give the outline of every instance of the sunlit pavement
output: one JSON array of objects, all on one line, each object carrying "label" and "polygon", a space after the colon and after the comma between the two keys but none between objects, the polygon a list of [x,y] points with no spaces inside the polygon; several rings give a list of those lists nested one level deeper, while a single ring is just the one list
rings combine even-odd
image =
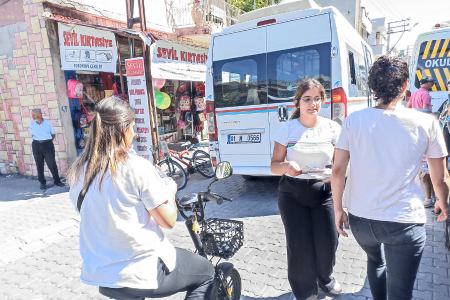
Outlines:
[{"label": "sunlit pavement", "polygon": [[[43,192],[39,190],[39,182],[28,178],[0,176],[0,299],[108,299],[98,294],[98,288],[84,285],[79,280],[81,262],[78,250],[78,234],[79,218],[68,199],[68,188],[52,187]],[[294,298],[287,280],[285,239],[284,231],[277,205],[277,178],[269,178],[247,181],[237,174],[228,179],[213,184],[213,191],[233,199],[232,203],[226,202],[221,206],[208,202],[206,209],[206,217],[229,218],[244,221],[245,238],[244,246],[231,260],[240,273],[243,285],[242,299],[248,300],[259,299],[276,299],[290,300]],[[414,299],[450,299],[449,293],[450,277],[450,253],[444,246],[444,224],[438,223],[428,209],[427,241],[414,291]],[[344,294],[335,298],[364,300],[372,299],[366,278],[366,256],[352,237],[346,238],[341,237],[334,274],[344,288]],[[180,217],[174,229],[165,232],[175,246],[194,250],[183,221]],[[189,179],[187,186],[179,195],[205,190],[210,181],[198,174],[192,174]],[[181,293],[164,299],[185,299]],[[333,299],[328,295],[321,293],[319,299]]]}]

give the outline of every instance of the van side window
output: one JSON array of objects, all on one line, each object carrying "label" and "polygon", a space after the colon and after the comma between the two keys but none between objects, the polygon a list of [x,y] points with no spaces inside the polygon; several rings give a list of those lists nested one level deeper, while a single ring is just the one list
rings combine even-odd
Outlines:
[{"label": "van side window", "polygon": [[449,57],[450,49],[449,39],[433,40],[423,42],[420,46],[417,60],[417,64],[415,72],[415,80],[414,85],[418,90],[420,87],[420,80],[424,77],[431,77],[435,79],[435,83],[430,92],[443,91],[447,91],[446,84],[447,80],[450,79],[450,61]]},{"label": "van side window", "polygon": [[215,104],[217,108],[256,105],[263,104],[267,104],[265,74],[265,54],[248,57],[214,62],[213,68],[214,72],[214,82]]},{"label": "van side window", "polygon": [[350,50],[349,52],[349,62],[350,72],[351,80],[351,84],[354,85],[356,84],[356,73],[355,69],[354,56],[352,52]]},{"label": "van side window", "polygon": [[330,54],[329,56],[330,43],[320,44],[268,53],[267,58],[269,85],[269,103],[292,102],[297,88],[300,82],[308,78],[314,78],[320,81],[325,88],[328,98],[330,97],[331,65]]}]

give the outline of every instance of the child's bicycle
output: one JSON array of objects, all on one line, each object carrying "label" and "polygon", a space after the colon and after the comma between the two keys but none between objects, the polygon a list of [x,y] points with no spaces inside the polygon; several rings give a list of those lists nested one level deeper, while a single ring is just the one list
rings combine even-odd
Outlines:
[{"label": "child's bicycle", "polygon": [[[186,166],[190,175],[197,171],[206,178],[211,178],[215,176],[215,171],[210,158],[209,154],[202,150],[196,150],[191,157],[187,157],[190,155],[190,151],[195,145],[188,143],[181,145],[187,148],[183,151],[179,152],[168,149],[168,154],[165,159],[161,160],[158,164],[164,172],[176,182],[179,190],[183,189],[186,185],[187,181],[187,176],[186,172],[179,162]],[[166,140],[172,136],[170,136],[163,138]]]}]

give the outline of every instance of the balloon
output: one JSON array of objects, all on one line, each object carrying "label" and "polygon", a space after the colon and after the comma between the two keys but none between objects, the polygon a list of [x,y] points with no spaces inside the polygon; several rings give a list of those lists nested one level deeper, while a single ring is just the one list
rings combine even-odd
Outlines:
[{"label": "balloon", "polygon": [[164,96],[164,102],[157,108],[162,109],[166,109],[170,106],[171,102],[170,96],[168,94],[164,93],[162,93]]},{"label": "balloon", "polygon": [[157,107],[164,103],[164,97],[163,93],[158,90],[155,90],[155,103]]},{"label": "balloon", "polygon": [[166,80],[164,79],[153,78],[153,81],[154,89],[157,90],[161,89],[165,84],[166,82]]}]

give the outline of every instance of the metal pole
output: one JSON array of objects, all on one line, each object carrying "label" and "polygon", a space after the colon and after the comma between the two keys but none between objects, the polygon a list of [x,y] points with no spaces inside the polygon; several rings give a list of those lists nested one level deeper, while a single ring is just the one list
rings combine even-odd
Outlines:
[{"label": "metal pole", "polygon": [[388,23],[388,31],[387,35],[388,33],[387,44],[387,54],[389,57],[390,51],[389,52],[390,43],[390,23]]},{"label": "metal pole", "polygon": [[120,77],[120,81],[122,94],[122,99],[126,98],[124,97],[125,93],[124,82],[122,69],[121,60],[120,52],[119,41],[120,40],[116,39],[117,48],[118,58],[118,65]]},{"label": "metal pole", "polygon": [[[143,41],[142,43],[144,57],[145,69],[146,82],[147,88],[149,109],[149,113],[151,130],[152,142],[155,147],[158,145],[157,124],[156,112],[154,95],[153,90],[153,82],[151,72],[151,67],[150,46]],[[145,11],[144,0],[139,0],[139,8],[141,31],[147,32]],[[158,157],[155,152],[153,158],[155,163],[158,163]]]},{"label": "metal pole", "polygon": [[[127,10],[127,25],[128,29],[133,29],[134,21],[133,23],[134,9],[134,0],[126,0]],[[128,38],[129,46],[129,50],[130,58],[134,58],[135,56],[135,50],[134,39],[132,38]]]},{"label": "metal pole", "polygon": [[256,0],[254,0],[254,10],[256,10]]}]

